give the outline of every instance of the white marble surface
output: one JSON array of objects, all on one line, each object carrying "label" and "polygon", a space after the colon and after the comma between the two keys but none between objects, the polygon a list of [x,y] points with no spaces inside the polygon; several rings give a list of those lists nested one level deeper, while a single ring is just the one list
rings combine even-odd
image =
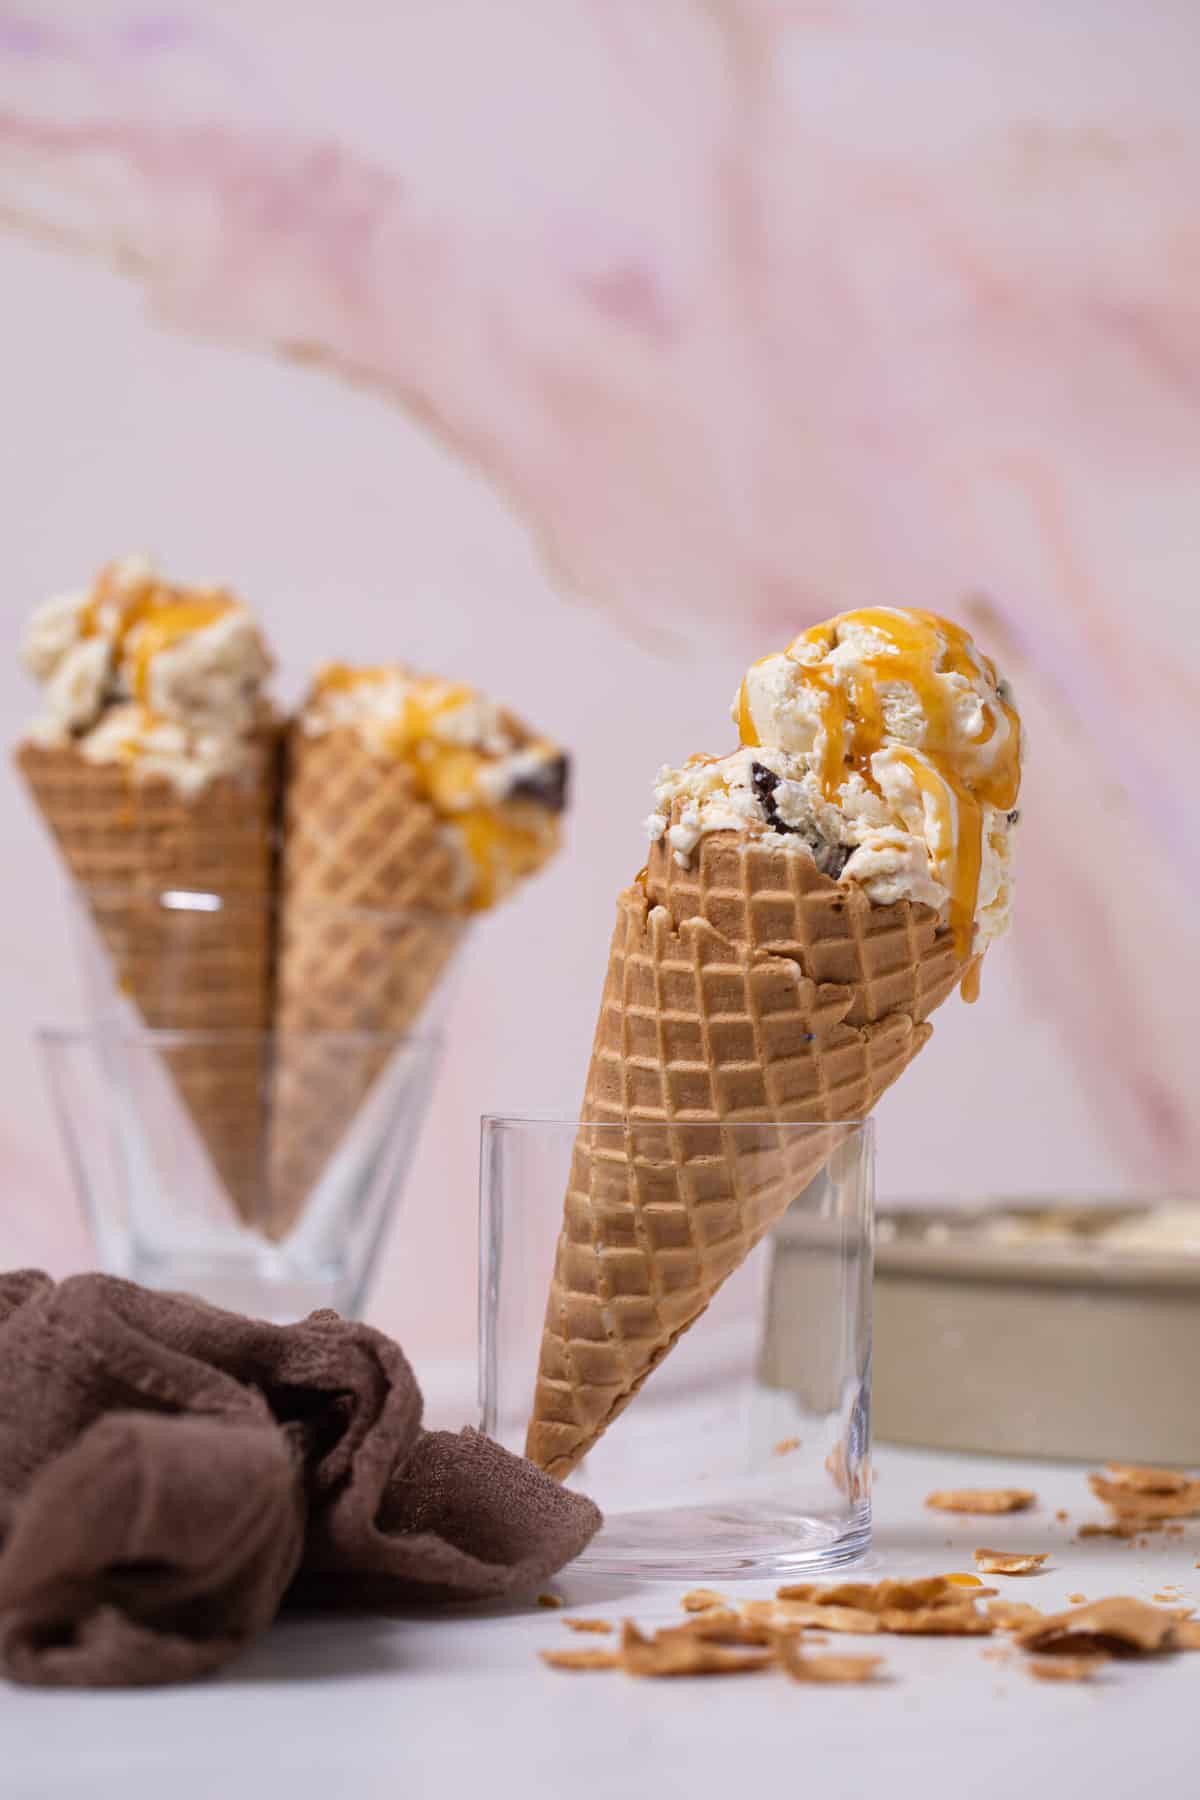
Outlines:
[{"label": "white marble surface", "polygon": [[[565,1800],[684,1795],[695,1800],[778,1787],[829,1800],[883,1793],[891,1800],[970,1795],[972,1800],[1013,1800],[1014,1796],[1123,1800],[1154,1785],[1160,1792],[1194,1792],[1194,1727],[1200,1655],[1180,1655],[1159,1663],[1114,1663],[1092,1684],[1043,1684],[1029,1677],[1016,1651],[1000,1663],[986,1656],[1007,1640],[874,1640],[886,1654],[890,1679],[873,1689],[798,1687],[772,1675],[713,1681],[637,1682],[616,1674],[566,1674],[541,1667],[537,1650],[572,1640],[553,1611],[467,1617],[286,1622],[220,1680],[184,1689],[112,1694],[0,1690],[0,1789],[7,1800],[48,1800],[67,1795],[193,1800],[279,1794],[290,1800],[411,1796],[554,1796]],[[1043,1575],[997,1582],[1007,1594],[1054,1610],[1072,1594],[1153,1596],[1166,1583],[1178,1584],[1181,1600],[1200,1597],[1200,1524],[1141,1549],[1105,1539],[1071,1543],[1080,1521],[1097,1516],[1080,1467],[935,1457],[885,1448],[878,1455],[877,1544],[866,1571],[873,1577],[967,1570],[979,1542],[1053,1551]],[[568,1573],[556,1584],[572,1611],[660,1624],[677,1612],[679,1587],[644,1587]],[[1005,1521],[959,1520],[925,1511],[920,1503],[929,1487],[970,1483],[1033,1486],[1040,1509]],[[770,1589],[759,1582],[736,1589],[739,1598]]]}]

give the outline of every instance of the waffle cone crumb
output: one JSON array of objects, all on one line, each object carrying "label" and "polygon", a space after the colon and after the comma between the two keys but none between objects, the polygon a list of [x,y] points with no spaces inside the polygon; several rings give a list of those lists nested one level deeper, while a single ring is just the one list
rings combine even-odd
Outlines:
[{"label": "waffle cone crumb", "polygon": [[1185,1492],[1192,1484],[1189,1477],[1180,1471],[1115,1462],[1107,1462],[1103,1473],[1110,1485],[1137,1493],[1164,1494]]},{"label": "waffle cone crumb", "polygon": [[792,1680],[811,1683],[865,1684],[876,1680],[885,1660],[879,1656],[828,1655],[816,1657],[806,1654],[799,1639],[785,1636],[777,1640],[776,1654],[780,1667]]},{"label": "waffle cone crumb", "polygon": [[861,1609],[838,1606],[820,1606],[806,1602],[784,1600],[748,1602],[742,1610],[751,1620],[768,1626],[772,1632],[800,1631],[811,1625],[831,1633],[861,1635],[877,1633],[881,1629],[878,1615]]},{"label": "waffle cone crumb", "polygon": [[683,1596],[680,1603],[683,1610],[689,1613],[699,1612],[711,1607],[721,1607],[728,1605],[725,1596],[714,1590],[706,1588],[699,1588],[690,1591]]},{"label": "waffle cone crumb", "polygon": [[772,1641],[772,1633],[768,1625],[751,1617],[743,1610],[728,1608],[711,1608],[688,1617],[682,1624],[667,1629],[679,1635],[687,1635],[700,1640],[721,1643],[766,1646]]},{"label": "waffle cone crumb", "polygon": [[617,1669],[621,1664],[615,1651],[603,1649],[582,1649],[543,1650],[538,1653],[543,1663],[551,1668],[579,1671]]},{"label": "waffle cone crumb", "polygon": [[1057,1614],[1043,1617],[1018,1631],[1016,1642],[1022,1648],[1043,1654],[1108,1652],[1142,1654],[1158,1652],[1169,1645],[1180,1622],[1176,1614],[1128,1597],[1112,1597]]},{"label": "waffle cone crumb", "polygon": [[772,1653],[734,1650],[707,1641],[684,1629],[671,1628],[647,1637],[628,1619],[623,1625],[619,1657],[619,1666],[629,1675],[652,1678],[697,1675],[743,1674],[762,1671],[774,1660]]},{"label": "waffle cone crumb", "polygon": [[1041,1681],[1076,1682],[1091,1680],[1109,1659],[1103,1653],[1094,1653],[1087,1655],[1079,1655],[1032,1658],[1027,1665],[1030,1675]]},{"label": "waffle cone crumb", "polygon": [[926,1497],[925,1504],[929,1509],[968,1514],[1003,1514],[1026,1510],[1036,1504],[1036,1496],[1032,1491],[1016,1488],[937,1490]]},{"label": "waffle cone crumb", "polygon": [[1029,1604],[998,1599],[989,1602],[988,1613],[998,1628],[1003,1631],[1016,1631],[1032,1624],[1044,1616],[1038,1608]]},{"label": "waffle cone crumb", "polygon": [[965,1636],[990,1635],[996,1627],[988,1615],[978,1611],[972,1602],[955,1607],[946,1606],[921,1609],[914,1611],[891,1611],[882,1615],[881,1626],[885,1632],[906,1635]]},{"label": "waffle cone crumb", "polygon": [[1166,1491],[1154,1491],[1132,1487],[1124,1480],[1113,1480],[1110,1476],[1091,1474],[1088,1479],[1092,1493],[1113,1511],[1119,1519],[1135,1524],[1142,1529],[1148,1529],[1150,1525],[1166,1519],[1200,1516],[1200,1480],[1185,1480],[1183,1485]]},{"label": "waffle cone crumb", "polygon": [[978,1568],[985,1573],[1014,1576],[1038,1572],[1047,1561],[1049,1553],[1015,1553],[980,1548],[974,1551],[973,1556]]}]

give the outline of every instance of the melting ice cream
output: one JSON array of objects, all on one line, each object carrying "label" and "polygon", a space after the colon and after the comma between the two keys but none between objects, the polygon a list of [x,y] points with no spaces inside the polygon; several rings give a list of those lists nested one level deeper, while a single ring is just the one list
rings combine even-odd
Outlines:
[{"label": "melting ice cream", "polygon": [[1011,905],[1011,854],[1021,770],[1022,733],[1010,690],[964,629],[929,612],[874,607],[844,614],[800,634],[785,650],[757,661],[743,677],[732,707],[741,747],[723,757],[695,756],[681,767],[660,770],[648,829],[653,839],[664,838],[685,866],[703,834],[724,829],[764,835],[812,856],[825,874],[857,885],[878,905],[905,899],[930,905],[948,922],[962,958],[978,957],[1007,924]]}]

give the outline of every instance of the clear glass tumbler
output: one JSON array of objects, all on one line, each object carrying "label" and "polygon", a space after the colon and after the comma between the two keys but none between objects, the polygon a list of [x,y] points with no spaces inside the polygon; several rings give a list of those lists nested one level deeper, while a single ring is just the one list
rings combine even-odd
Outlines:
[{"label": "clear glass tumbler", "polygon": [[60,1121],[104,1264],[153,1285],[188,1288],[220,1303],[279,1319],[325,1305],[356,1313],[426,1107],[449,979],[467,924],[450,913],[352,906],[262,893],[252,866],[246,891],[157,886],[149,874],[141,884],[75,886],[73,913],[90,1033],[47,1035],[46,1046]]},{"label": "clear glass tumbler", "polygon": [[[572,1120],[490,1117],[482,1125],[479,1365],[482,1428],[512,1450],[524,1450],[568,1188],[572,1191],[569,1239],[583,1251],[564,1262],[555,1310],[567,1349],[566,1380],[596,1388],[614,1380],[612,1420],[566,1479],[600,1504],[606,1522],[583,1562],[604,1572],[690,1579],[830,1570],[860,1557],[870,1540],[870,1384],[873,1176],[871,1124],[601,1124]],[[646,1307],[678,1322],[707,1291],[712,1297],[621,1410],[621,1382],[654,1340]],[[581,1173],[601,1165],[610,1171],[583,1201]],[[551,1344],[551,1373],[561,1387],[565,1359]]]},{"label": "clear glass tumbler", "polygon": [[109,1026],[85,1031],[48,1031],[40,1034],[62,1137],[102,1267],[155,1287],[190,1291],[220,1305],[284,1323],[326,1305],[352,1317],[359,1312],[380,1243],[397,1203],[425,1114],[439,1047],[437,1037],[356,1032],[128,1031]]}]

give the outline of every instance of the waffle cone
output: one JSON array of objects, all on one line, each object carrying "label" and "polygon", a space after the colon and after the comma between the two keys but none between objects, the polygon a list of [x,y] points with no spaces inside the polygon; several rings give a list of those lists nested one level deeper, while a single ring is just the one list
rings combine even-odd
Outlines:
[{"label": "waffle cone", "polygon": [[278,1039],[269,1158],[273,1235],[284,1236],[388,1058],[387,1046],[372,1049],[369,1037],[342,1053],[313,1033],[402,1033],[413,1028],[458,946],[466,923],[455,907],[459,866],[432,809],[421,800],[403,762],[374,754],[351,727],[310,735],[294,727],[289,745],[282,875],[282,914],[277,974],[276,1020]]},{"label": "waffle cone", "polygon": [[[822,876],[809,857],[725,832],[703,837],[690,870],[681,869],[661,842],[653,847],[645,875],[621,895],[577,1137],[550,1291],[526,1455],[563,1479],[616,1418],[721,1286],[829,1158],[840,1137],[835,1122],[862,1119],[932,1034],[927,1018],[965,972],[949,934],[926,906],[872,906],[861,891]],[[771,1135],[779,1123],[829,1124],[829,1132]],[[716,1134],[701,1125],[762,1125],[762,1132]]]},{"label": "waffle cone", "polygon": [[[272,944],[270,897],[277,784],[277,739],[266,732],[255,742],[246,772],[217,778],[191,796],[182,794],[163,776],[135,777],[126,765],[88,762],[74,747],[19,746],[15,760],[94,919],[120,989],[131,999],[148,1027],[189,1033],[247,1031],[245,1044],[190,1042],[162,1053],[217,1174],[241,1217],[255,1221],[262,1189],[264,1118],[259,1037],[270,1024]],[[217,893],[228,903],[214,913],[164,908],[160,896],[171,890]]]}]

